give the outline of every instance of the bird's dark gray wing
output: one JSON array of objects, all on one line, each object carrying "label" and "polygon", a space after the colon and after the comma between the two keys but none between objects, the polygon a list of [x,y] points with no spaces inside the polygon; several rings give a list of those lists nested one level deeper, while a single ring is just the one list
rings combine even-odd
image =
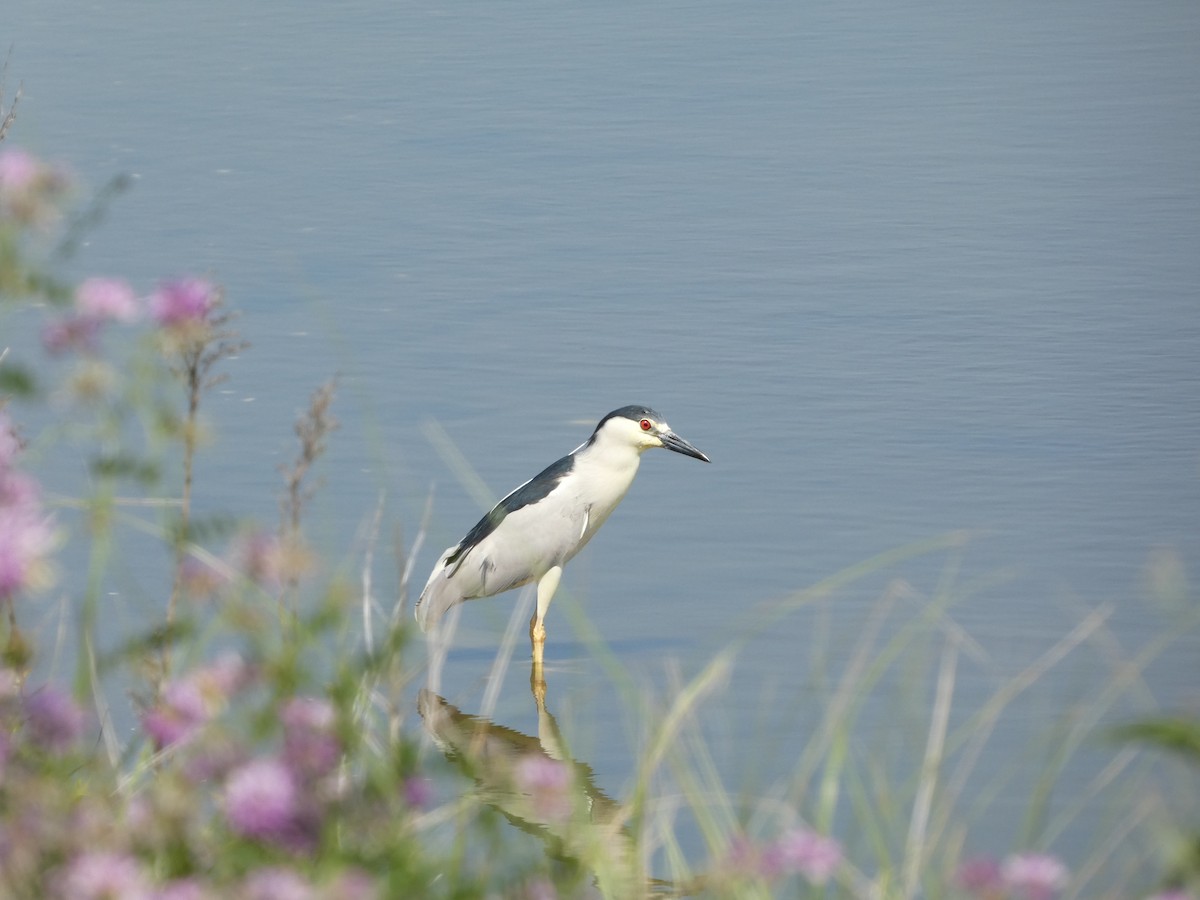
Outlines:
[{"label": "bird's dark gray wing", "polygon": [[536,476],[514,490],[505,497],[474,526],[445,560],[450,576],[462,564],[469,552],[495,530],[508,514],[539,501],[549,495],[574,466],[574,455],[568,455],[553,463]]}]

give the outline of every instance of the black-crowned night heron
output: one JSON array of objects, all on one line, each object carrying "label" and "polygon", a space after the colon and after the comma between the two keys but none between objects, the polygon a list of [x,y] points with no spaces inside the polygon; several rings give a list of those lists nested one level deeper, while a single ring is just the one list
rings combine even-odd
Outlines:
[{"label": "black-crowned night heron", "polygon": [[708,462],[707,456],[672,431],[660,415],[648,407],[632,405],[615,410],[604,417],[586,442],[507,495],[456,544],[440,556],[415,607],[415,614],[422,631],[434,626],[449,609],[463,601],[491,596],[537,581],[537,607],[529,626],[536,656],[545,640],[544,618],[562,575],[563,566],[587,544],[623,498],[636,475],[643,451],[661,447]]}]

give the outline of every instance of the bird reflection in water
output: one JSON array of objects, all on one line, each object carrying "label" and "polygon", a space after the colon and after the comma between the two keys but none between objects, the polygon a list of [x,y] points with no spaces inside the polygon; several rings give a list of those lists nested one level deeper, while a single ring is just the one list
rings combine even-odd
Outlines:
[{"label": "bird reflection in water", "polygon": [[477,796],[505,816],[514,826],[543,840],[552,858],[580,866],[593,874],[595,886],[603,897],[679,897],[689,893],[672,883],[646,876],[636,843],[625,825],[629,810],[597,788],[591,766],[569,757],[556,720],[545,706],[546,685],[540,664],[534,663],[530,683],[538,714],[538,733],[535,737],[463,712],[430,690],[421,690],[417,704],[426,730],[444,755],[475,780]]}]

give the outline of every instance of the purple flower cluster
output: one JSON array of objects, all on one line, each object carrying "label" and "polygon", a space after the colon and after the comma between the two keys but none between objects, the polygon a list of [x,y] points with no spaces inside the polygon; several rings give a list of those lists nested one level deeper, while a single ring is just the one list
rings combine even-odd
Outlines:
[{"label": "purple flower cluster", "polygon": [[56,881],[57,895],[65,900],[145,900],[155,900],[149,877],[138,860],[132,856],[106,851],[88,851],[76,856],[60,872]]},{"label": "purple flower cluster", "polygon": [[58,213],[58,202],[72,181],[63,168],[46,163],[24,150],[12,148],[0,152],[0,216],[11,219],[24,226],[38,226],[54,220]]},{"label": "purple flower cluster", "polygon": [[764,845],[755,844],[743,836],[735,837],[726,855],[726,867],[734,872],[772,881],[789,875],[800,875],[813,885],[825,884],[836,872],[843,860],[843,850],[837,841],[804,827],[796,827],[786,831],[776,839]]},{"label": "purple flower cluster", "polygon": [[1069,870],[1059,859],[1047,854],[1027,853],[1010,855],[1002,861],[986,856],[969,859],[960,866],[955,879],[958,886],[974,897],[988,900],[1052,900],[1067,886],[1070,876]]},{"label": "purple flower cluster", "polygon": [[19,742],[27,740],[41,757],[59,755],[75,748],[87,724],[86,714],[70,695],[53,685],[47,684],[35,690],[23,692],[21,676],[12,669],[0,666],[0,785],[10,756]]},{"label": "purple flower cluster", "polygon": [[231,828],[243,836],[291,845],[299,843],[303,840],[303,793],[294,772],[279,758],[265,757],[254,759],[235,769],[226,780],[224,795],[225,814]]},{"label": "purple flower cluster", "polygon": [[48,581],[49,570],[47,558],[55,544],[55,532],[51,519],[42,508],[39,488],[35,480],[15,467],[20,445],[12,425],[7,416],[0,410],[0,602],[10,602],[16,594],[26,589],[43,585]]},{"label": "purple flower cluster", "polygon": [[107,323],[132,323],[141,316],[141,306],[131,286],[121,279],[95,277],[84,280],[76,289],[73,309],[68,314],[50,321],[42,331],[42,341],[48,352],[58,355],[68,352],[92,353],[97,349],[100,332]]},{"label": "purple flower cluster", "polygon": [[47,323],[42,332],[42,342],[47,351],[56,356],[70,352],[92,354],[99,348],[99,337],[108,323],[130,324],[141,319],[146,308],[156,324],[166,332],[173,334],[183,333],[207,323],[220,298],[219,289],[209,280],[188,276],[162,283],[147,300],[139,299],[131,286],[125,280],[105,277],[91,277],[80,283],[76,289],[71,310]]},{"label": "purple flower cluster", "polygon": [[813,884],[824,884],[836,871],[844,858],[840,844],[833,839],[804,828],[795,828],[788,831],[764,849],[762,857],[763,868],[768,877],[773,877],[777,874],[799,874]]},{"label": "purple flower cluster", "polygon": [[159,749],[190,740],[206,724],[224,709],[231,696],[249,681],[251,671],[237,654],[228,654],[209,665],[195,670],[167,684],[163,689],[160,702],[143,715],[142,724],[147,734]]},{"label": "purple flower cluster", "polygon": [[257,584],[269,590],[275,589],[283,584],[289,568],[286,549],[278,536],[262,530],[255,530],[240,537],[232,549],[233,562],[236,568]]},{"label": "purple flower cluster", "polygon": [[[56,900],[211,900],[230,895],[225,891],[214,890],[195,878],[179,878],[157,886],[143,862],[133,855],[109,850],[90,850],[79,853],[57,870],[51,880],[51,896]],[[294,870],[283,866],[265,866],[247,873],[233,894],[245,900],[378,900],[381,895],[374,880],[364,873],[353,869],[341,872],[324,884],[318,885]]]},{"label": "purple flower cluster", "polygon": [[536,817],[546,822],[560,823],[569,819],[572,809],[570,768],[564,763],[540,754],[529,754],[519,759],[514,770],[514,778],[517,788],[530,797]]},{"label": "purple flower cluster", "polygon": [[[187,784],[196,785],[214,779],[220,779],[219,809],[229,829],[236,834],[298,855],[313,850],[337,792],[333,777],[344,754],[334,705],[322,698],[298,695],[280,703],[277,719],[282,730],[282,746],[278,753],[249,756],[238,741],[230,741],[226,729],[217,728],[215,721],[228,707],[235,694],[255,682],[258,674],[232,653],[179,677],[165,685],[159,702],[142,716],[143,729],[157,748],[187,747],[180,770]],[[178,886],[179,897],[190,897],[188,885]],[[371,896],[360,891],[346,896]],[[264,884],[272,879],[263,874]],[[257,896],[248,886],[248,895]]]},{"label": "purple flower cluster", "polygon": [[217,305],[220,295],[216,286],[208,280],[196,277],[185,277],[163,283],[149,299],[150,313],[158,325],[167,329],[184,329],[204,323]]},{"label": "purple flower cluster", "polygon": [[344,750],[335,733],[336,718],[333,706],[323,699],[299,697],[288,700],[281,710],[285,746],[279,755],[256,757],[234,768],[225,779],[222,803],[226,819],[231,829],[242,836],[267,842],[295,852],[310,850],[317,842],[328,785],[322,781],[334,772]]},{"label": "purple flower cluster", "polygon": [[25,703],[25,714],[30,736],[38,747],[57,753],[61,753],[71,749],[82,735],[86,723],[84,711],[68,694],[52,685],[47,685],[27,696]]},{"label": "purple flower cluster", "polygon": [[296,697],[287,702],[283,708],[281,718],[284,728],[284,742],[283,759],[291,770],[307,778],[320,778],[333,772],[342,756],[342,746],[335,732],[336,724],[336,714],[332,704],[322,698]]}]

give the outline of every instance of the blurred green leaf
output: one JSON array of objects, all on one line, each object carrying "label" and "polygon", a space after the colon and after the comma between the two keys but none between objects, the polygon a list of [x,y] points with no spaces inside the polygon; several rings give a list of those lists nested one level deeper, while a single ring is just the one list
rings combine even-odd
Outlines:
[{"label": "blurred green leaf", "polygon": [[1200,765],[1200,719],[1183,716],[1167,716],[1147,719],[1114,728],[1109,732],[1113,738],[1120,741],[1146,743],[1187,757]]},{"label": "blurred green leaf", "polygon": [[26,399],[31,398],[37,394],[36,380],[31,370],[19,364],[6,363],[0,369],[0,392],[11,396]]},{"label": "blurred green leaf", "polygon": [[120,478],[129,478],[145,484],[157,481],[160,473],[157,464],[132,455],[123,453],[98,458],[94,460],[91,467],[93,474],[98,476]]}]

